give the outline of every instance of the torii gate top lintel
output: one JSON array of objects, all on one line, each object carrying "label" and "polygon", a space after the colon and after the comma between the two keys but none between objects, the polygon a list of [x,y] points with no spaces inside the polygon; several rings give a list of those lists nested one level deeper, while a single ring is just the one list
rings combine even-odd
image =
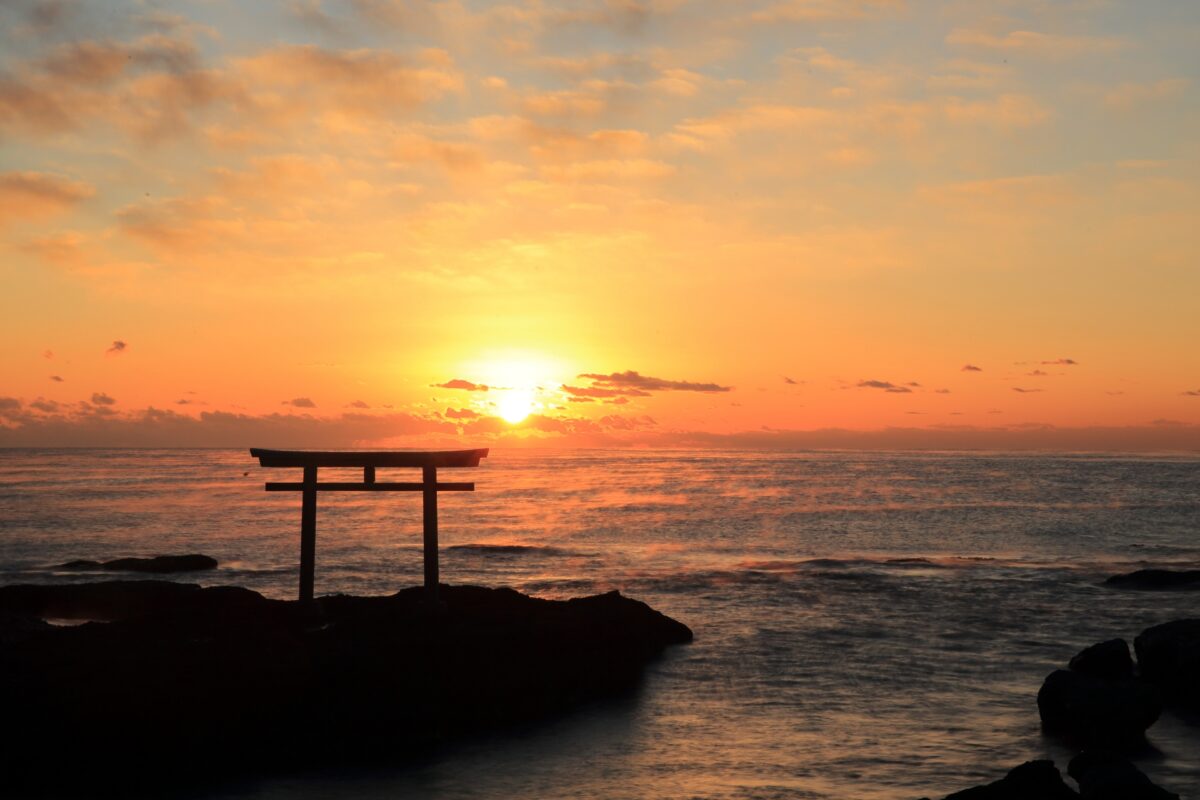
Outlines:
[{"label": "torii gate top lintel", "polygon": [[427,466],[444,467],[477,467],[480,460],[488,456],[489,448],[445,451],[304,451],[251,448],[251,456],[258,458],[262,467],[304,467],[308,466],[327,467],[423,467]]},{"label": "torii gate top lintel", "polygon": [[[303,601],[312,601],[315,565],[316,501],[318,491],[364,491],[371,492],[416,491],[423,494],[424,538],[423,542],[425,587],[430,601],[437,603],[438,573],[437,493],[441,491],[474,491],[474,483],[437,481],[437,468],[476,467],[489,452],[488,448],[448,451],[301,451],[252,448],[249,453],[264,467],[303,468],[303,482],[267,482],[266,491],[302,491],[300,573],[299,599]],[[421,468],[421,482],[380,482],[375,479],[377,467]],[[317,482],[318,470],[322,467],[363,469],[362,482]]]}]

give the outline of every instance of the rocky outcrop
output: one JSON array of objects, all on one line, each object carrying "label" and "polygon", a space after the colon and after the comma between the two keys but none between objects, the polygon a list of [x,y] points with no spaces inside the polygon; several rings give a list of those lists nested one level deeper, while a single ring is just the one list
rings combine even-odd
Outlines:
[{"label": "rocky outcrop", "polygon": [[1078,782],[1080,789],[1080,796],[1086,800],[1179,800],[1179,796],[1153,784],[1147,776],[1139,770],[1128,760],[1117,755],[1100,751],[1092,751],[1079,754],[1071,760],[1068,766],[1068,774]]},{"label": "rocky outcrop", "polygon": [[1060,773],[1051,760],[1038,760],[1025,763],[1013,769],[1003,778],[992,783],[960,791],[947,796],[944,800],[1070,800],[1080,796],[1064,782]]},{"label": "rocky outcrop", "polygon": [[1047,677],[1037,695],[1037,702],[1043,725],[1046,730],[1085,745],[1125,748],[1141,745],[1146,730],[1158,719],[1162,709],[1162,698],[1158,689],[1134,677],[1131,657],[1125,640],[1115,639],[1087,648],[1072,659],[1068,670],[1056,670]]},{"label": "rocky outcrop", "polygon": [[1068,766],[1068,773],[1079,785],[1078,792],[1068,786],[1053,761],[1043,760],[1026,762],[1010,771],[1004,778],[989,784],[975,787],[946,796],[943,800],[1069,800],[1074,797],[1089,800],[1179,800],[1179,796],[1153,784],[1148,777],[1127,760],[1119,756],[1102,751],[1086,751],[1072,759]]},{"label": "rocky outcrop", "polygon": [[1131,679],[1134,675],[1133,663],[1127,642],[1118,638],[1090,646],[1073,657],[1068,664],[1068,670],[1100,678],[1115,680]]},{"label": "rocky outcrop", "polygon": [[[65,616],[112,621],[46,629],[31,622],[12,645],[0,649],[0,701],[9,745],[0,750],[0,789],[52,791],[54,783],[103,776],[149,784],[181,771],[196,777],[393,758],[407,750],[487,728],[562,713],[594,699],[635,689],[646,664],[668,645],[691,641],[689,628],[617,592],[567,601],[539,600],[511,590],[442,586],[440,606],[430,606],[419,588],[384,597],[330,596],[308,604],[267,599],[250,590],[148,581],[49,587],[0,587],[0,613],[27,618]],[[120,767],[136,761],[136,776]]]},{"label": "rocky outcrop", "polygon": [[1168,701],[1200,711],[1200,619],[1186,619],[1170,622],[1149,628],[1136,637],[1134,644],[1142,676],[1160,687]]},{"label": "rocky outcrop", "polygon": [[98,571],[122,571],[161,574],[196,571],[215,569],[219,562],[214,558],[201,554],[186,554],[184,555],[163,555],[151,557],[128,557],[102,562],[90,560],[74,560],[58,566],[59,570]]},{"label": "rocky outcrop", "polygon": [[1179,589],[1195,589],[1200,590],[1200,570],[1189,570],[1179,571],[1164,569],[1142,569],[1134,572],[1113,576],[1107,578],[1104,584],[1120,588],[1152,590]]}]

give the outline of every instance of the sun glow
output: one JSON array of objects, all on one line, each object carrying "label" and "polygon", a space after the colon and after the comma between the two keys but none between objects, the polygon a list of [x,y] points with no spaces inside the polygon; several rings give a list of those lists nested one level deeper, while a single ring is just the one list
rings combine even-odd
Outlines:
[{"label": "sun glow", "polygon": [[508,423],[515,424],[524,420],[534,409],[534,396],[532,390],[522,389],[506,389],[501,393],[496,402],[498,415]]}]

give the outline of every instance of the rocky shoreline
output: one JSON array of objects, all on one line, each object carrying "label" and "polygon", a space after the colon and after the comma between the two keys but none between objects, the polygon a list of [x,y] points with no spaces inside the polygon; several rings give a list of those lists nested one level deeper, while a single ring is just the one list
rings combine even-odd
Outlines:
[{"label": "rocky shoreline", "polygon": [[[1055,800],[1073,798],[1092,800],[1178,800],[1180,796],[1156,785],[1126,757],[1148,748],[1145,734],[1166,707],[1200,713],[1200,619],[1182,619],[1144,629],[1134,640],[1135,663],[1126,640],[1112,639],[1089,646],[1072,658],[1066,668],[1048,674],[1036,697],[1044,732],[1073,747],[1077,753],[1068,764],[1067,773],[1078,782],[1078,792],[1067,785],[1053,761],[1030,761],[1016,767],[999,780],[948,795],[944,800]],[[1118,589],[1173,590],[1197,588],[1200,571],[1142,570],[1106,579],[1105,584]]]},{"label": "rocky shoreline", "polygon": [[77,790],[90,796],[111,785],[116,795],[153,787],[165,779],[172,785],[299,767],[376,762],[411,749],[515,723],[564,713],[588,701],[636,689],[646,664],[671,645],[692,641],[688,627],[616,592],[564,601],[539,600],[508,589],[442,585],[440,604],[431,607],[418,587],[384,597],[327,596],[308,604],[268,599],[248,589],[145,580],[49,586],[27,585],[0,587],[0,707],[5,709],[6,746],[0,752],[0,795]]}]

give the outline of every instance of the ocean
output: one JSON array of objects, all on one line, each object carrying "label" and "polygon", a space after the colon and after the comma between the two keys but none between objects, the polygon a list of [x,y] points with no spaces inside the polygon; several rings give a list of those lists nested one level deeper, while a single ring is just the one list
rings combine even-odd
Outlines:
[{"label": "ocean", "polygon": [[[547,722],[468,740],[365,771],[323,771],[229,784],[202,796],[226,798],[901,798],[936,797],[993,779],[1029,758],[1053,758],[1063,769],[1071,752],[1041,733],[1035,699],[1043,678],[1085,646],[1200,612],[1200,591],[1144,592],[1106,588],[1104,577],[1148,566],[1200,567],[1200,457],[1042,454],[539,451],[494,449],[479,469],[440,472],[442,479],[476,481],[476,492],[440,495],[443,582],[510,587],[542,597],[563,598],[617,589],[691,626],[696,642],[672,649],[648,670],[640,693]],[[273,598],[295,597],[300,497],[264,491],[265,480],[298,480],[290,470],[261,469],[245,450],[0,450],[0,584],[96,580],[99,576],[55,570],[71,559],[200,552],[217,557],[221,568],[178,580],[247,586]],[[418,494],[321,494],[317,528],[316,593],[384,594],[421,582],[421,503]],[[1167,712],[1148,733],[1153,748],[1136,761],[1155,781],[1185,797],[1200,797],[1200,720]],[[403,470],[380,470],[380,480],[410,480]]]}]

